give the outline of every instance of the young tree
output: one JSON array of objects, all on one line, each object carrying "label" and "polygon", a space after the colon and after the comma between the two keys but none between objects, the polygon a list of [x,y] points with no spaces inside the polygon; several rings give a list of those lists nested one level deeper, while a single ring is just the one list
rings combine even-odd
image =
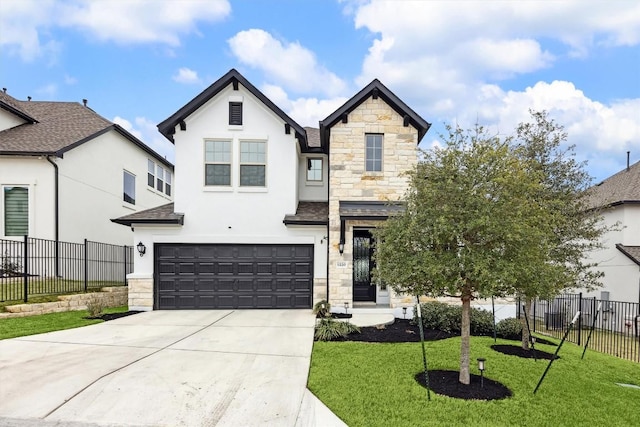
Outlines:
[{"label": "young tree", "polygon": [[403,214],[391,218],[376,231],[378,241],[376,255],[378,277],[398,292],[416,295],[454,295],[460,297],[462,302],[460,370],[460,383],[470,384],[470,303],[472,298],[514,294],[514,284],[525,275],[532,259],[541,256],[541,250],[533,249],[550,232],[545,225],[547,214],[542,205],[536,203],[532,196],[540,193],[540,181],[536,173],[531,173],[524,160],[515,155],[508,142],[489,136],[480,128],[470,132],[449,128],[449,136],[445,146],[425,153],[424,158],[409,175],[409,188],[406,194],[406,209]]},{"label": "young tree", "polygon": [[[526,301],[527,315],[531,313],[531,303],[535,297],[552,297],[565,288],[577,287],[591,289],[601,285],[599,281],[603,274],[591,268],[595,264],[585,264],[584,253],[601,248],[600,237],[610,229],[601,224],[600,211],[590,206],[587,191],[591,184],[592,179],[585,168],[585,163],[576,162],[574,145],[565,147],[567,135],[563,127],[548,117],[547,111],[530,111],[532,121],[518,124],[512,144],[513,151],[527,164],[529,173],[536,174],[541,180],[542,185],[536,198],[550,214],[549,218],[551,229],[549,251],[541,261],[552,266],[558,266],[549,277],[541,274],[547,268],[539,265],[532,269],[529,276],[523,276],[516,284],[518,294]],[[523,327],[522,348],[529,349],[529,336],[523,316]]]}]

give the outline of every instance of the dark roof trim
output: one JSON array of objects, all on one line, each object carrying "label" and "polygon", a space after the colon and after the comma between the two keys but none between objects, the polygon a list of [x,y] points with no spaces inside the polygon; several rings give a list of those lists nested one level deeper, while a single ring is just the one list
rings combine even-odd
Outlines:
[{"label": "dark roof trim", "polygon": [[36,119],[32,117],[20,110],[2,101],[0,101],[0,108],[1,108],[23,119],[32,124],[37,123],[39,122]]},{"label": "dark roof trim", "polygon": [[323,149],[328,153],[328,145],[330,137],[330,129],[371,96],[376,96],[381,98],[401,116],[405,118],[412,126],[418,130],[418,144],[429,129],[431,125],[408,106],[376,78],[371,83],[364,88],[328,117],[320,122],[320,138]]},{"label": "dark roof trim", "polygon": [[632,261],[636,264],[640,266],[640,259],[637,258],[626,250],[623,244],[616,244],[616,248],[620,251]]},{"label": "dark roof trim", "polygon": [[287,124],[289,124],[295,131],[295,135],[303,152],[307,152],[308,146],[306,132],[303,127],[298,124],[285,113],[254,86],[235,69],[232,69],[171,116],[162,122],[157,126],[161,134],[165,136],[169,141],[174,142],[173,133],[177,124],[185,119],[224,89],[230,84],[237,85],[238,81],[251,93],[270,109]]},{"label": "dark roof trim", "polygon": [[328,219],[326,220],[301,220],[289,219],[285,218],[282,222],[286,225],[314,225],[312,226],[321,225],[326,226],[328,223]]},{"label": "dark roof trim", "polygon": [[123,225],[130,226],[137,224],[160,224],[164,225],[165,224],[184,225],[184,216],[179,218],[167,219],[127,219],[119,218],[111,219],[112,222]]},{"label": "dark roof trim", "polygon": [[173,171],[174,169],[174,165],[168,161],[137,138],[118,124],[112,124],[99,131],[61,149],[54,153],[57,157],[63,157],[64,153],[104,134],[110,131],[114,130],[120,134],[135,145],[137,146],[162,163]]}]

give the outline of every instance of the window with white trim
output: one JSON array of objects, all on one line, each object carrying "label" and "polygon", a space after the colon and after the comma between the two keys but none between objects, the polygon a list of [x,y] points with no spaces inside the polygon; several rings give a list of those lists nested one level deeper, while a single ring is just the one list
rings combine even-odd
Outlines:
[{"label": "window with white trim", "polygon": [[157,165],[156,172],[156,189],[161,192],[164,192],[164,169],[161,165]]},{"label": "window with white trim", "polygon": [[148,186],[152,188],[155,188],[155,164],[152,160],[148,160]]},{"label": "window with white trim", "polygon": [[266,143],[262,141],[240,141],[240,186],[266,187]]},{"label": "window with white trim", "polygon": [[25,186],[4,186],[3,191],[4,221],[4,236],[24,236],[29,234],[29,189]]},{"label": "window with white trim", "polygon": [[322,162],[322,158],[307,158],[307,181],[314,182],[321,182],[323,179]]},{"label": "window with white trim", "polygon": [[135,176],[127,171],[123,171],[123,200],[128,203],[135,205]]},{"label": "window with white trim", "polygon": [[165,193],[167,196],[171,196],[172,178],[172,174],[168,171],[166,171],[165,178]]},{"label": "window with white trim", "polygon": [[366,134],[365,170],[377,172],[382,171],[383,138],[383,134]]},{"label": "window with white trim", "polygon": [[205,186],[231,186],[231,141],[219,140],[207,140],[205,143]]}]

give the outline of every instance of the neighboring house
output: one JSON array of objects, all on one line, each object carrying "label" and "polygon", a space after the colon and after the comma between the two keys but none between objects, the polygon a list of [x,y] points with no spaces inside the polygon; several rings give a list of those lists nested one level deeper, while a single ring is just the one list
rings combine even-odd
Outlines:
[{"label": "neighboring house", "polygon": [[157,127],[176,146],[176,203],[114,219],[118,223],[134,228],[134,242],[145,246],[146,252],[136,259],[134,273],[129,276],[129,308],[135,309],[246,308],[309,308],[316,302],[326,298],[335,306],[358,303],[394,306],[401,300],[388,289],[371,283],[373,239],[370,232],[377,224],[402,207],[398,202],[406,191],[407,179],[402,174],[416,164],[418,157],[417,145],[431,126],[376,79],[321,123],[319,129],[301,127],[235,70],[231,70]]},{"label": "neighboring house", "polygon": [[131,231],[112,223],[111,218],[164,204],[172,200],[173,184],[173,165],[121,127],[103,118],[85,105],[73,102],[18,101],[3,91],[0,95],[0,239],[22,239],[26,234],[30,237],[80,243],[84,239],[121,245],[131,244]]},{"label": "neighboring house", "polygon": [[607,233],[602,239],[605,249],[592,253],[588,261],[599,262],[598,270],[604,272],[603,287],[585,295],[614,301],[635,302],[640,303],[640,162],[637,162],[589,189],[591,196],[590,202],[593,207],[603,208],[602,215],[606,225],[618,224],[618,230]]}]

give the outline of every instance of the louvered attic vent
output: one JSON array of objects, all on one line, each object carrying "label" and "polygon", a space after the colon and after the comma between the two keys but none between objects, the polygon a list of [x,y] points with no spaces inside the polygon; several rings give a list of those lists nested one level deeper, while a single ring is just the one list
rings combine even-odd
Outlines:
[{"label": "louvered attic vent", "polygon": [[229,102],[229,125],[242,125],[242,102]]}]

